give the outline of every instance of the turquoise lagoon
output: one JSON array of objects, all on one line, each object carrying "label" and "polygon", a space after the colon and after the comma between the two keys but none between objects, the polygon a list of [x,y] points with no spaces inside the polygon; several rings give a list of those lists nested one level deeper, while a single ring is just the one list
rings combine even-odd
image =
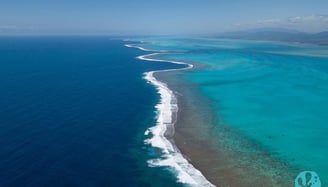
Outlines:
[{"label": "turquoise lagoon", "polygon": [[145,42],[139,45],[146,48],[171,51],[171,53],[161,54],[160,58],[189,62],[200,67],[190,71],[185,71],[177,75],[179,79],[197,85],[202,95],[210,100],[214,108],[213,112],[220,117],[216,124],[224,124],[237,129],[240,134],[261,147],[272,157],[286,163],[295,169],[291,171],[293,176],[304,170],[308,170],[317,172],[324,186],[328,184],[328,109],[328,48],[306,44],[288,43],[229,40],[202,38],[141,38]]}]

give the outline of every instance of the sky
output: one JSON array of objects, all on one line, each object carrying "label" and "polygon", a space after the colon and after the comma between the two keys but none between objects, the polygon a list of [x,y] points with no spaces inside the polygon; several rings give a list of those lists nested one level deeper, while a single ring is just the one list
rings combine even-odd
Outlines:
[{"label": "sky", "polygon": [[308,32],[317,32],[328,30],[328,0],[212,0],[0,0],[0,33],[12,34],[19,33],[44,34],[102,34],[125,35],[145,35],[149,34],[156,35],[185,34],[209,34],[257,28],[285,28]]}]

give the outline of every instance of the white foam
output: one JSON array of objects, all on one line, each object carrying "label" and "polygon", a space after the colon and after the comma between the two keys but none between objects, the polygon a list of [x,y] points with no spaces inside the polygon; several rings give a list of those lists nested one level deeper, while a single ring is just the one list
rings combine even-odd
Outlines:
[{"label": "white foam", "polygon": [[131,48],[135,48],[139,49],[143,51],[152,52],[158,52],[162,53],[169,52],[166,50],[152,50],[148,49],[138,46],[130,44],[126,44],[125,46]]},{"label": "white foam", "polygon": [[[158,72],[169,71],[173,71],[185,69],[189,69],[193,67],[192,65],[183,62],[163,60],[159,59],[151,58],[150,57],[164,53],[151,53],[153,54],[144,55],[137,57],[138,59],[150,61],[168,62],[178,64],[183,64],[188,66],[186,68],[155,71],[147,72],[144,77],[147,81],[155,86],[161,98],[160,103],[155,106],[158,113],[156,125],[146,130],[145,135],[152,135],[152,137],[145,140],[145,143],[157,148],[159,148],[162,152],[162,157],[157,159],[153,159],[148,161],[149,166],[155,167],[158,166],[163,166],[172,168],[176,172],[177,181],[192,186],[213,187],[214,185],[209,182],[200,171],[196,169],[193,165],[189,163],[185,157],[181,153],[164,135],[166,131],[168,126],[173,126],[175,122],[174,121],[174,112],[177,112],[178,108],[175,95],[168,87],[166,84],[158,80],[154,77],[154,73]],[[159,52],[157,51],[151,50],[136,46],[130,45],[125,45],[128,47],[133,47],[137,48],[141,50],[148,51]]]}]

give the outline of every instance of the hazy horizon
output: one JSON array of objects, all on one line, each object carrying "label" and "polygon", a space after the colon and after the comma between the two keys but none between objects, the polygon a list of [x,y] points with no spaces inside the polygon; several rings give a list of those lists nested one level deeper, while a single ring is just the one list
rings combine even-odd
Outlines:
[{"label": "hazy horizon", "polygon": [[328,1],[318,0],[310,1],[284,0],[286,1],[278,0],[273,2],[252,0],[246,3],[239,0],[235,1],[220,1],[208,0],[204,1],[190,0],[175,1],[171,0],[150,2],[143,0],[130,2],[126,0],[116,1],[95,0],[68,1],[60,0],[53,2],[47,2],[39,0],[33,0],[26,2],[20,2],[17,0],[6,0],[0,3],[0,34],[92,34],[129,35],[167,35],[190,34],[209,34],[243,30],[261,28],[282,28],[296,30],[306,32],[319,32],[328,30],[328,16],[326,8],[328,5]]}]

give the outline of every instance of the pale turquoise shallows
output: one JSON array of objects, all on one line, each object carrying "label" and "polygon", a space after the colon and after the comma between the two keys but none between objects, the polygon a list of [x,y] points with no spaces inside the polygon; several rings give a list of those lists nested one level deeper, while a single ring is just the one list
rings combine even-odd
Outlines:
[{"label": "pale turquoise shallows", "polygon": [[266,42],[208,39],[201,38],[169,39],[148,38],[143,40],[153,42],[143,44],[145,48],[162,49],[178,52],[178,53],[162,55],[166,58],[206,65],[201,68],[183,73],[182,77],[187,80],[199,85],[202,94],[211,99],[216,109],[215,113],[221,117],[222,122],[238,129],[251,140],[258,142],[272,155],[302,169],[316,171],[324,185],[328,183],[328,70],[328,48],[301,44],[289,44]]}]

